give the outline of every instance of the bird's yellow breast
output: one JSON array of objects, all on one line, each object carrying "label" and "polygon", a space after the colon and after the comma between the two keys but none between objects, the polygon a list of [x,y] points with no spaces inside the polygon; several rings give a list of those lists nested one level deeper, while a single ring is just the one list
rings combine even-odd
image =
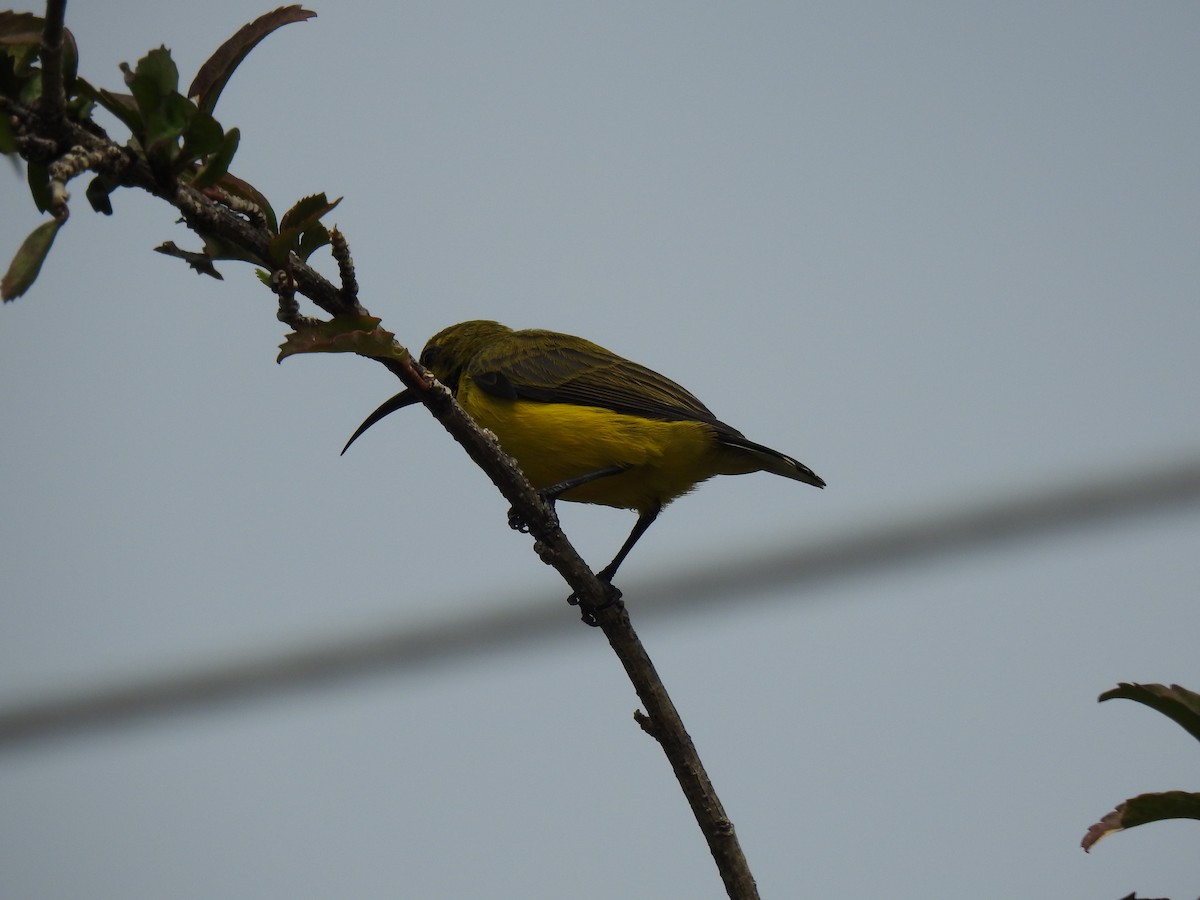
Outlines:
[{"label": "bird's yellow breast", "polygon": [[689,421],[665,421],[628,415],[597,407],[498,398],[477,388],[465,374],[455,395],[460,405],[483,427],[493,432],[506,452],[516,460],[534,487],[540,489],[614,465],[629,466],[629,470],[570,490],[561,496],[564,500],[599,504],[644,512],[669,502],[703,481],[726,470],[713,430],[704,423]]}]

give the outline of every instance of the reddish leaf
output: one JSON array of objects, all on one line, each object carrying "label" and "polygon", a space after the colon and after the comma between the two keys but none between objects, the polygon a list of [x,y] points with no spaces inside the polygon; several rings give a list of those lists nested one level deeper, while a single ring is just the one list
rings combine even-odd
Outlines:
[{"label": "reddish leaf", "polygon": [[157,252],[186,261],[193,270],[200,274],[204,274],[219,280],[223,280],[223,276],[213,266],[213,257],[206,252],[200,253],[181,249],[173,241],[169,241],[153,249]]},{"label": "reddish leaf", "polygon": [[286,24],[303,21],[316,16],[315,12],[303,9],[299,4],[276,9],[245,25],[221,46],[201,67],[188,90],[188,97],[195,99],[201,110],[211,114],[223,89],[237,67],[253,48],[270,33]]},{"label": "reddish leaf", "polygon": [[70,29],[63,28],[63,71],[64,83],[69,87],[73,87],[77,77],[79,58],[77,43]]},{"label": "reddish leaf", "polygon": [[0,298],[7,302],[24,294],[36,279],[58,231],[66,220],[57,218],[40,225],[23,241],[6,273],[0,281]]},{"label": "reddish leaf", "polygon": [[1200,740],[1200,695],[1177,685],[1121,683],[1117,687],[1100,695],[1099,702],[1116,698],[1130,699],[1148,706],[1169,717],[1190,733],[1195,739]]},{"label": "reddish leaf", "polygon": [[[227,172],[218,180],[217,185],[224,190],[233,195],[249,201],[259,208],[267,220],[268,227],[272,231],[276,231],[278,227],[276,217],[273,209],[263,194],[247,182]],[[234,133],[238,129],[231,129],[230,134]]]},{"label": "reddish leaf", "polygon": [[341,201],[341,197],[331,202],[327,200],[326,194],[322,192],[317,194],[304,197],[285,213],[280,222],[280,231],[292,228],[303,228],[318,220],[337,206]]},{"label": "reddish leaf", "polygon": [[286,261],[290,252],[295,252],[300,259],[305,260],[318,248],[329,243],[330,239],[326,228],[319,219],[336,207],[342,198],[329,202],[323,192],[303,198],[284,214],[280,222],[279,233],[270,241],[270,255],[276,265],[282,266]]},{"label": "reddish leaf", "polygon": [[1134,797],[1119,805],[1115,809],[1089,828],[1080,844],[1086,852],[1090,852],[1091,847],[1103,837],[1111,833],[1151,822],[1175,818],[1200,819],[1200,794],[1180,791],[1169,791],[1158,793],[1149,793]]},{"label": "reddish leaf", "polygon": [[378,327],[381,320],[371,317],[343,318],[339,317],[289,334],[281,347],[277,362],[294,354],[321,352],[352,352],[366,357],[401,360],[407,358],[408,351],[396,343],[394,334]]},{"label": "reddish leaf", "polygon": [[115,116],[134,134],[140,133],[143,128],[143,120],[135,100],[132,94],[113,93],[105,89],[93,89],[95,101]]},{"label": "reddish leaf", "polygon": [[102,214],[110,216],[114,213],[110,197],[111,192],[115,189],[115,185],[104,176],[97,175],[89,183],[85,194],[93,210]]},{"label": "reddish leaf", "polygon": [[24,46],[40,44],[44,20],[30,13],[18,13],[10,11],[2,11],[0,15],[0,45],[7,46]]}]

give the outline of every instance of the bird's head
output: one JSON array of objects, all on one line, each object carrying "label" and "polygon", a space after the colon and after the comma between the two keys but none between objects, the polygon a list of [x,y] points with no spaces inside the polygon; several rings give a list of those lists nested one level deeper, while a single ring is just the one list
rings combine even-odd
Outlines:
[{"label": "bird's head", "polygon": [[[508,327],[491,320],[470,320],[443,329],[427,342],[419,358],[421,365],[430,370],[436,378],[456,394],[462,373],[476,354],[493,341],[513,331]],[[418,402],[417,396],[408,389],[392,397],[379,407],[362,423],[343,448],[342,455],[359,436],[374,424],[393,412]]]},{"label": "bird's head", "polygon": [[425,346],[419,358],[420,363],[432,372],[436,378],[457,394],[461,374],[472,359],[486,346],[513,330],[497,322],[488,320],[470,320],[445,328],[430,339]]}]

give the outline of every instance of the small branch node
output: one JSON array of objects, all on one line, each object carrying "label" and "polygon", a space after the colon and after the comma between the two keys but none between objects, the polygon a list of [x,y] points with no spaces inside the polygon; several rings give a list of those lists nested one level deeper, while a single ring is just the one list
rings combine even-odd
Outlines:
[{"label": "small branch node", "polygon": [[217,186],[213,185],[206,188],[201,192],[208,198],[245,217],[254,227],[262,229],[267,227],[267,218],[259,206],[246,198],[232,194]]},{"label": "small branch node", "polygon": [[359,287],[356,278],[354,266],[348,243],[343,233],[335,227],[330,230],[331,252],[338,266],[341,287],[339,293],[348,311],[354,315],[363,315],[365,311],[358,302]]},{"label": "small branch node", "polygon": [[57,148],[56,141],[36,135],[18,133],[16,140],[18,149],[22,156],[29,161],[45,163],[53,159]]},{"label": "small branch node", "polygon": [[713,822],[713,830],[715,834],[721,837],[729,837],[733,835],[735,831],[732,821],[724,817],[720,817]]},{"label": "small branch node", "polygon": [[656,740],[659,740],[659,734],[657,726],[651,718],[638,709],[633,714],[634,720],[645,733]]},{"label": "small branch node", "polygon": [[277,316],[278,320],[297,330],[301,327],[303,318],[300,313],[298,302],[295,295],[297,285],[289,267],[273,271],[269,284],[278,297],[278,309]]},{"label": "small branch node", "polygon": [[[70,196],[66,188],[67,182],[86,171],[99,170],[114,157],[113,148],[107,147],[89,149],[76,144],[48,165],[51,208],[59,215],[65,209]],[[118,159],[121,155],[118,149],[115,154]]]},{"label": "small branch node", "polygon": [[200,223],[211,222],[214,218],[212,213],[202,202],[202,196],[186,188],[180,187],[174,192],[172,203],[180,210],[189,226],[195,231],[202,233],[203,229],[196,226]]},{"label": "small branch node", "polygon": [[534,550],[544,564],[549,565],[553,565],[558,556],[552,547],[540,540],[535,540],[534,545]]},{"label": "small branch node", "polygon": [[288,325],[296,331],[319,324],[320,320],[312,317],[301,315],[296,295],[298,283],[292,268],[301,262],[294,252],[291,252],[286,266],[273,272],[270,279],[270,286],[279,298],[278,320]]}]

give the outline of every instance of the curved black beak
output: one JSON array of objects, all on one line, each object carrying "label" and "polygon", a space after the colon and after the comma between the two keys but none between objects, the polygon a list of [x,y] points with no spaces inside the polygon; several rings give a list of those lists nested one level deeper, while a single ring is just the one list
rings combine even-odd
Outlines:
[{"label": "curved black beak", "polygon": [[410,390],[406,389],[386,401],[370,414],[349,439],[341,452],[341,456],[345,453],[358,437],[374,424],[393,412],[418,402],[418,397]]}]

